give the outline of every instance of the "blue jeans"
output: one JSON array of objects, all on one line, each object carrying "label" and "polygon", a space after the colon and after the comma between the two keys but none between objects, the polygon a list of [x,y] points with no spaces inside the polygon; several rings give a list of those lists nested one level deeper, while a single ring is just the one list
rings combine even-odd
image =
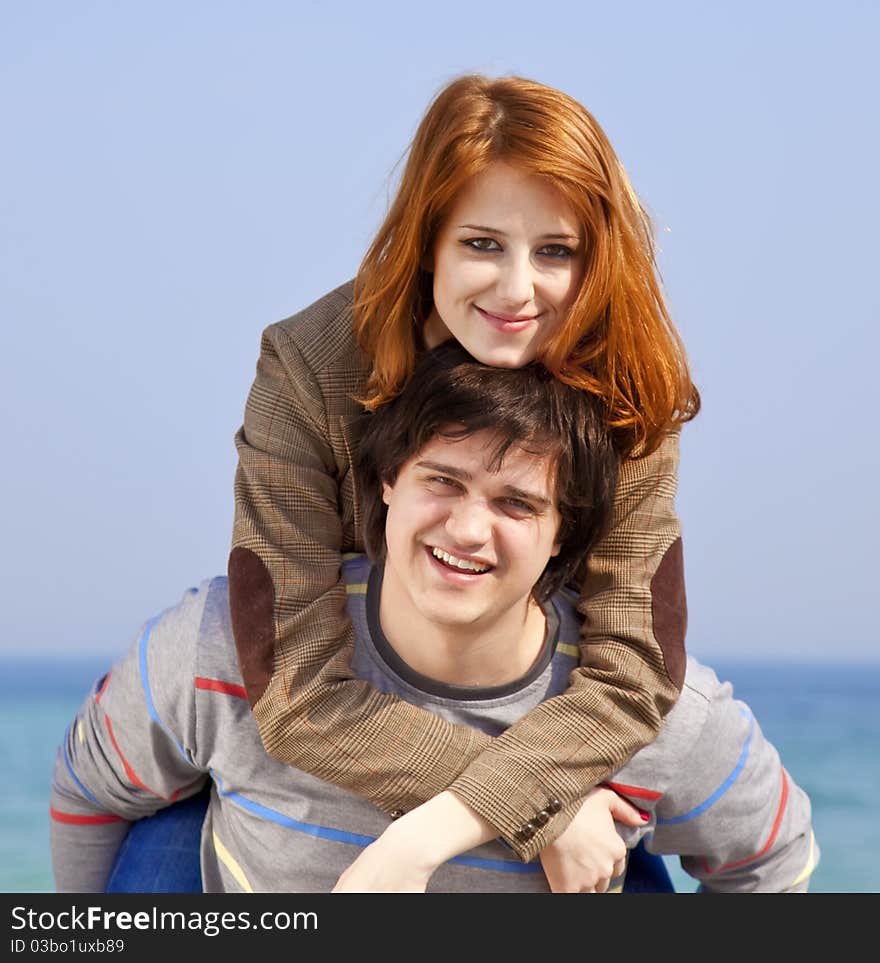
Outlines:
[{"label": "blue jeans", "polygon": [[675,893],[674,886],[664,861],[662,857],[649,853],[644,846],[644,842],[641,842],[630,852],[627,871],[623,889],[623,893]]},{"label": "blue jeans", "polygon": [[106,888],[107,893],[198,893],[202,891],[200,856],[201,829],[210,795],[210,785],[198,794],[157,812],[154,816],[133,823],[117,854]]},{"label": "blue jeans", "polygon": [[[200,846],[202,823],[210,795],[210,786],[197,795],[158,812],[154,816],[133,823],[118,853],[108,881],[106,893],[201,893]],[[674,888],[662,858],[648,853],[641,842],[631,853],[623,892],[628,893],[673,893]]]}]

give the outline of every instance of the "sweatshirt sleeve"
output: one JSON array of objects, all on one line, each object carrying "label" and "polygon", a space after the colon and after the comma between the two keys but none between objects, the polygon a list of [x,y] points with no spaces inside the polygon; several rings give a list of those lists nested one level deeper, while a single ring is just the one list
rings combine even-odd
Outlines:
[{"label": "sweatshirt sleeve", "polygon": [[710,682],[701,688],[706,701],[705,718],[695,738],[669,774],[667,789],[658,801],[654,813],[656,824],[647,848],[656,853],[678,855],[683,869],[701,883],[700,891],[715,893],[765,892],[805,892],[820,855],[812,827],[810,799],[783,766],[776,748],[766,739],[749,706],[735,699],[730,683],[719,683],[710,669],[700,668]]},{"label": "sweatshirt sleeve", "polygon": [[197,758],[193,669],[204,594],[191,589],[180,604],[147,623],[128,652],[91,690],[67,730],[56,755],[50,802],[50,842],[56,889],[60,892],[103,892],[115,858],[132,821],[152,815],[157,811],[200,790],[207,777]]},{"label": "sweatshirt sleeve", "polygon": [[[613,525],[586,573],[582,609],[587,619],[581,665],[566,693],[536,708],[498,739],[447,722],[354,678],[349,666],[354,634],[344,613],[345,587],[340,574],[342,552],[361,549],[357,542],[344,543],[344,514],[356,513],[354,484],[331,436],[337,429],[326,396],[328,391],[287,330],[275,324],[264,332],[256,376],[236,441],[239,458],[235,484],[235,521],[229,571],[232,620],[242,674],[265,748],[274,757],[367,798],[388,813],[407,811],[449,787],[497,829],[524,861],[530,859],[564,830],[583,794],[653,739],[681,684],[685,608],[678,520],[673,507],[679,438],[672,434],[653,455],[625,463],[618,486]],[[336,292],[310,309],[328,333],[351,303]],[[338,388],[355,395],[364,385],[350,379]]]}]

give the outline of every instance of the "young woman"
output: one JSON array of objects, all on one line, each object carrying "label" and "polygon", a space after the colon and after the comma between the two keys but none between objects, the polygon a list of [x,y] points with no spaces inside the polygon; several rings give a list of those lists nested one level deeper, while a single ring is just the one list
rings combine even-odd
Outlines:
[{"label": "young woman", "polygon": [[[449,84],[431,104],[416,133],[395,199],[353,282],[343,285],[297,315],[266,329],[238,443],[233,545],[229,561],[230,601],[241,670],[265,747],[274,757],[360,794],[399,820],[402,848],[385,850],[383,866],[410,850],[428,826],[439,858],[459,853],[487,836],[501,835],[527,860],[559,838],[591,789],[654,737],[684,678],[686,612],[680,530],[673,503],[677,480],[678,428],[700,409],[682,345],[667,312],[656,276],[651,228],[617,156],[595,119],[570,96],[527,79],[464,76]],[[537,359],[555,376],[601,398],[622,463],[611,529],[589,557],[579,582],[584,628],[581,664],[566,694],[543,703],[497,739],[445,721],[353,678],[347,665],[353,634],[343,615],[342,553],[363,550],[352,460],[360,414],[397,396],[420,352],[455,337],[479,362],[515,368]],[[374,865],[352,870],[348,888],[404,888],[412,884],[406,871],[395,881]],[[476,540],[446,562],[464,568],[480,556]]]}]

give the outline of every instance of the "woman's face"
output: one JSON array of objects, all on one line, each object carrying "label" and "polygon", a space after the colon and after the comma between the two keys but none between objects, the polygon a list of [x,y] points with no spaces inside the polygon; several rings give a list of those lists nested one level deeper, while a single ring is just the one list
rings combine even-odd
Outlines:
[{"label": "woman's face", "polygon": [[502,162],[496,162],[471,180],[460,193],[437,236],[428,269],[433,271],[433,309],[425,323],[424,338],[430,348],[454,336],[477,361],[497,367],[520,367],[535,359],[541,346],[561,325],[579,290],[586,264],[585,239],[578,217],[563,195],[549,181]]}]

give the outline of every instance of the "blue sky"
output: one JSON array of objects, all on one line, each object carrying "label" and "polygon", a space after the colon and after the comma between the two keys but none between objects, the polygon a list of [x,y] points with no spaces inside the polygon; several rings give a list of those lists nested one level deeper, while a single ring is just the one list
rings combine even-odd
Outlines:
[{"label": "blue sky", "polygon": [[519,73],[563,89],[585,103],[609,134],[655,222],[668,301],[688,347],[705,410],[684,432],[678,506],[683,526],[690,609],[689,649],[702,658],[877,659],[880,639],[868,598],[878,571],[878,437],[873,408],[880,302],[876,281],[880,123],[878,119],[880,8],[875,3],[649,3],[363,4],[187,2],[118,3],[78,1],[0,5],[0,79],[4,148],[0,155],[0,386],[6,431],[1,489],[5,549],[0,567],[0,655],[120,652],[149,616],[175,602],[186,587],[225,569],[232,519],[233,442],[256,363],[261,330],[351,276],[385,209],[395,167],[433,93],[459,72]]}]

